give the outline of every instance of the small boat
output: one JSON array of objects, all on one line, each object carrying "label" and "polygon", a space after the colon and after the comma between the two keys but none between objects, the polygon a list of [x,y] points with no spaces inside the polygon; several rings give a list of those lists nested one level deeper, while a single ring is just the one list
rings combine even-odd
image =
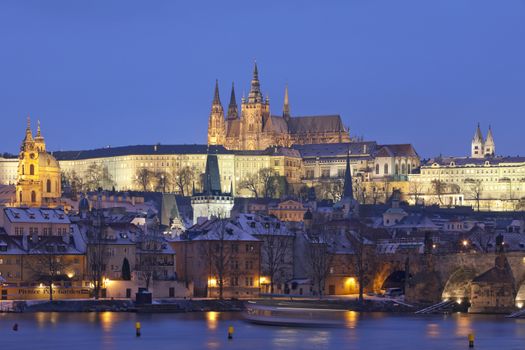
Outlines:
[{"label": "small boat", "polygon": [[245,320],[257,324],[279,326],[304,327],[336,327],[345,325],[347,310],[337,306],[315,303],[288,302],[280,301],[248,301],[245,305],[245,310],[243,314]]}]

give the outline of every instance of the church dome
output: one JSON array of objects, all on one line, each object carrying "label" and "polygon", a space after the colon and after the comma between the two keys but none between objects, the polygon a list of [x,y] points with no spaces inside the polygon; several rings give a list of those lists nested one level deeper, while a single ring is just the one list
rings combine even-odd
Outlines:
[{"label": "church dome", "polygon": [[59,168],[59,164],[57,160],[51,155],[45,152],[39,152],[38,156],[39,166],[42,167],[50,167]]}]

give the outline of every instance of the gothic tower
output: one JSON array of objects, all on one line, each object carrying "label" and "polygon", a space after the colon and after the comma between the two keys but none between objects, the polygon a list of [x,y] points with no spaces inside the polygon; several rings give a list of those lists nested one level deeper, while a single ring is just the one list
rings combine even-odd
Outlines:
[{"label": "gothic tower", "polygon": [[287,122],[291,117],[289,104],[288,87],[286,84],[285,91],[283,107],[283,117]]},{"label": "gothic tower", "polygon": [[57,205],[61,196],[61,178],[59,165],[55,158],[46,152],[45,142],[40,130],[40,125],[38,126],[37,135],[33,139],[29,117],[28,118],[25,136],[19,153],[18,176],[16,187],[16,199],[17,205],[22,206],[38,207],[43,206],[53,206]]},{"label": "gothic tower", "polygon": [[483,158],[484,156],[484,142],[479,123],[478,123],[476,131],[471,143],[471,157],[474,158]]},{"label": "gothic tower", "polygon": [[216,80],[214,95],[210,114],[209,118],[208,133],[208,145],[224,145],[225,141],[226,131],[224,113],[219,94],[218,81]]},{"label": "gothic tower", "polygon": [[235,94],[233,81],[232,86],[230,100],[228,108],[227,120],[234,120],[238,118],[238,111]]},{"label": "gothic tower", "polygon": [[260,149],[261,147],[260,143],[264,125],[270,115],[269,100],[264,101],[260,86],[257,64],[255,62],[250,91],[247,100],[244,100],[241,106],[241,131],[240,140],[242,149],[251,150]]},{"label": "gothic tower", "polygon": [[488,132],[485,143],[484,144],[484,153],[485,157],[493,157],[495,154],[495,144],[493,136],[491,127],[489,126]]}]

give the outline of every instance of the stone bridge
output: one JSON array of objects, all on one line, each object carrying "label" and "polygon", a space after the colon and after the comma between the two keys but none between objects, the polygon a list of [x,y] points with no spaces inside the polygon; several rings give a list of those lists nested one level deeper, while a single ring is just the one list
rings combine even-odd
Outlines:
[{"label": "stone bridge", "polygon": [[[470,284],[475,277],[489,270],[495,266],[496,253],[460,253],[447,255],[421,254],[385,254],[378,259],[374,275],[369,279],[371,283],[367,289],[377,290],[396,286],[396,282],[404,284],[406,300],[410,302],[425,303],[435,303],[447,299],[469,300],[470,294]],[[525,301],[525,252],[513,252],[505,254],[513,274],[515,286],[513,291],[516,296],[516,303]],[[409,279],[404,281],[407,271]],[[399,281],[400,275],[403,280]]]}]

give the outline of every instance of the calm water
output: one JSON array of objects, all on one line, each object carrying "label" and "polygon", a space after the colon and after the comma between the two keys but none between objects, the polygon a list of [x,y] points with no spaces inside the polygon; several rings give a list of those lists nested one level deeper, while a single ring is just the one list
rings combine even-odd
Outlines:
[{"label": "calm water", "polygon": [[[350,311],[347,315],[347,327],[335,329],[287,328],[254,325],[243,322],[238,313],[153,314],[107,313],[66,313],[0,314],[0,345],[2,349],[65,349],[69,350],[122,349],[128,350],[139,349],[247,349],[251,350],[264,349],[417,349],[468,349],[467,334],[473,331],[476,335],[476,349],[525,349],[525,320],[511,320],[498,316],[471,315],[431,316],[376,314],[361,315]],[[136,321],[142,322],[142,337],[136,339],[134,327]],[[234,340],[227,341],[227,328],[231,325],[235,327]],[[19,332],[12,331],[12,324],[19,323]]]}]

